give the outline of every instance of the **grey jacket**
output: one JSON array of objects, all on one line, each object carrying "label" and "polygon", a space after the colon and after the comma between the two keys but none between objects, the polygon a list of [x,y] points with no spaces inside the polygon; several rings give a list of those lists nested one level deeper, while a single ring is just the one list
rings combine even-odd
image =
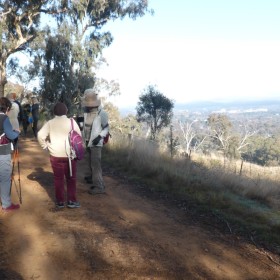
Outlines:
[{"label": "grey jacket", "polygon": [[[103,145],[103,139],[107,134],[109,131],[108,115],[107,112],[104,111],[101,106],[99,106],[97,115],[94,119],[92,125],[90,137],[87,147],[93,147],[92,142],[99,134],[102,138],[96,146],[102,147]],[[85,124],[86,120],[88,114],[86,113],[84,113],[84,122]]]}]

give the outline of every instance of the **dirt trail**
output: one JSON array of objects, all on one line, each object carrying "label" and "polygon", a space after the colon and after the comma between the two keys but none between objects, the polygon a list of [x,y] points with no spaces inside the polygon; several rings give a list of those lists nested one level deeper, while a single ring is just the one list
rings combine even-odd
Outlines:
[{"label": "dirt trail", "polygon": [[[153,200],[138,193],[136,188],[109,174],[104,174],[107,190],[107,195],[91,196],[87,194],[88,185],[83,182],[83,162],[79,162],[78,197],[82,205],[81,209],[66,209],[58,210],[54,208],[52,176],[48,155],[41,150],[36,141],[29,139],[21,139],[19,148],[20,154],[20,166],[23,203],[20,210],[12,213],[0,213],[0,279],[29,279],[52,280],[77,279],[81,280],[98,279],[239,279],[280,279],[280,266],[276,264],[252,244],[248,244],[235,236],[223,233],[214,227],[207,227],[193,220],[187,213],[173,207],[169,207],[160,200]],[[15,202],[18,198],[14,187],[12,193]],[[270,254],[276,262],[280,257]]]}]

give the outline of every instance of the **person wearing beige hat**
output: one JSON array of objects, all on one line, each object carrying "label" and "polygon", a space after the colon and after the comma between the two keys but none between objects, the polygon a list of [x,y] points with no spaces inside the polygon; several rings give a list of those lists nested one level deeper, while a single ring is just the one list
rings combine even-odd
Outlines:
[{"label": "person wearing beige hat", "polygon": [[86,89],[82,101],[82,105],[85,111],[84,114],[84,121],[82,134],[87,148],[87,155],[88,163],[86,172],[85,177],[86,182],[92,185],[88,192],[93,195],[97,194],[101,194],[105,193],[105,188],[102,174],[101,159],[102,150],[103,144],[103,139],[109,131],[108,115],[106,111],[101,107],[101,101],[98,96],[93,89]]}]

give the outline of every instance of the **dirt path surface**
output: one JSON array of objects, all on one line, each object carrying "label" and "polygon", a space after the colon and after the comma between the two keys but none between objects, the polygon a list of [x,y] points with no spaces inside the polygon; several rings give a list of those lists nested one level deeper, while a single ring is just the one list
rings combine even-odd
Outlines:
[{"label": "dirt path surface", "polygon": [[[186,212],[174,207],[168,207],[164,201],[152,199],[138,192],[136,188],[106,172],[104,176],[107,193],[103,195],[91,196],[87,192],[89,186],[83,180],[83,168],[84,162],[80,162],[77,188],[81,208],[56,210],[54,206],[54,195],[52,175],[48,154],[41,150],[36,141],[30,139],[21,140],[19,145],[20,159],[20,180],[22,188],[22,204],[20,210],[9,213],[0,212],[0,279],[25,279],[53,280],[76,279],[80,280],[97,279],[241,279],[280,279],[279,256],[269,253],[269,256],[263,251],[235,236],[221,232],[215,227],[204,226],[201,222],[197,222]],[[19,200],[13,185],[12,193],[13,201]]]}]

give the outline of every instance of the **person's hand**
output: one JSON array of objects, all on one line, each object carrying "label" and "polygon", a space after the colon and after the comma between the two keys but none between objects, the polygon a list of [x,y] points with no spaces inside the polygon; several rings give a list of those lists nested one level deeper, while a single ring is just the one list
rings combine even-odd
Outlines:
[{"label": "person's hand", "polygon": [[95,146],[99,143],[102,138],[99,134],[94,140],[93,138],[92,144]]}]

